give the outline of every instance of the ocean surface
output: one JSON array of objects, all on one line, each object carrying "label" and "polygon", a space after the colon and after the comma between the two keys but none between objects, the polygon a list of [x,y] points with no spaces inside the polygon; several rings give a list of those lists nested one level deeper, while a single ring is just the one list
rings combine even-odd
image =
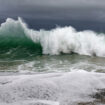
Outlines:
[{"label": "ocean surface", "polygon": [[0,29],[0,105],[105,105],[105,33],[101,33],[95,32],[91,30],[78,31],[71,26],[59,27],[54,28],[56,29],[46,30],[42,29],[38,30],[28,28],[28,25],[20,18],[16,20],[9,18],[5,22],[1,24]]}]

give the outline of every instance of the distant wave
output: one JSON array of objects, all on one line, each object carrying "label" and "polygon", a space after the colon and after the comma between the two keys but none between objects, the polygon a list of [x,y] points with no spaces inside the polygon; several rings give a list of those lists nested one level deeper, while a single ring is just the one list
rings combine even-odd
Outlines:
[{"label": "distant wave", "polygon": [[[38,31],[33,29],[29,29],[26,23],[20,18],[17,19],[19,20],[13,20],[15,19],[8,18],[5,23],[2,23],[0,29],[0,53],[9,52],[7,51],[14,53],[14,52],[18,52],[18,50],[22,53],[33,52],[31,53],[43,54],[58,55],[62,53],[70,54],[71,53],[75,53],[83,55],[93,55],[98,56],[105,57],[105,34],[103,33],[97,33],[93,31],[88,30],[82,31],[77,32],[74,28],[70,26],[68,27],[62,27],[64,28],[58,27],[56,28],[48,31],[46,30],[42,30],[42,29]],[[17,50],[14,50],[15,49]]]}]

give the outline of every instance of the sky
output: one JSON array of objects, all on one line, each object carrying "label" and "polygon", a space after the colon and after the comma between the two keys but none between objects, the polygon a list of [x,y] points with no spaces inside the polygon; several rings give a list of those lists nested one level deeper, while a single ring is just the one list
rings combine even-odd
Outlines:
[{"label": "sky", "polygon": [[59,25],[64,26],[68,25],[72,25],[78,29],[87,29],[104,30],[105,28],[105,0],[0,0],[0,22],[4,21],[5,19],[9,17],[14,18],[21,17],[26,21],[28,22],[31,27],[42,28],[55,27],[53,26]]}]

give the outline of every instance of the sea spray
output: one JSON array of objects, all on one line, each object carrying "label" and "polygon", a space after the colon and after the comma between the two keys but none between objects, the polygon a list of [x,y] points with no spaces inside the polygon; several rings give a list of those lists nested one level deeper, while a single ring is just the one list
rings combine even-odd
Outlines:
[{"label": "sea spray", "polygon": [[[88,30],[82,31],[77,32],[74,28],[70,26],[66,27],[58,27],[54,29],[48,30],[50,31],[44,30],[42,30],[42,29],[38,31],[33,29],[29,29],[25,22],[23,22],[21,18],[18,18],[18,20],[15,20],[8,18],[5,23],[2,23],[0,29],[0,49],[9,49],[13,50],[13,48],[15,48],[19,51],[18,47],[19,48],[25,49],[25,51],[23,50],[22,49],[23,53],[29,52],[30,54],[33,53],[35,54],[36,52],[40,54],[58,55],[62,53],[68,54],[73,53],[75,53],[83,55],[93,55],[98,56],[105,57],[105,35],[104,33],[100,33],[100,34],[93,31]],[[30,53],[29,51],[30,49]]]}]

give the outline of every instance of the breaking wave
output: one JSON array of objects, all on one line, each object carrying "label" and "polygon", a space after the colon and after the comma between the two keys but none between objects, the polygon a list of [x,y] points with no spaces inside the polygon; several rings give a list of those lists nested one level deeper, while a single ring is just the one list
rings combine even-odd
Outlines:
[{"label": "breaking wave", "polygon": [[23,55],[25,56],[33,54],[45,54],[54,55],[58,55],[62,53],[68,54],[73,53],[75,53],[83,55],[93,55],[98,56],[105,57],[105,34],[103,33],[97,33],[93,31],[88,30],[82,31],[77,32],[74,28],[70,26],[68,27],[58,27],[54,29],[48,30],[50,31],[44,30],[42,30],[42,29],[38,31],[33,29],[29,29],[26,23],[20,18],[17,19],[19,20],[15,20],[13,19],[9,18],[5,21],[7,22],[2,23],[0,29],[0,54],[5,54],[3,53],[9,54],[13,54],[18,55],[16,54],[23,56]]}]

